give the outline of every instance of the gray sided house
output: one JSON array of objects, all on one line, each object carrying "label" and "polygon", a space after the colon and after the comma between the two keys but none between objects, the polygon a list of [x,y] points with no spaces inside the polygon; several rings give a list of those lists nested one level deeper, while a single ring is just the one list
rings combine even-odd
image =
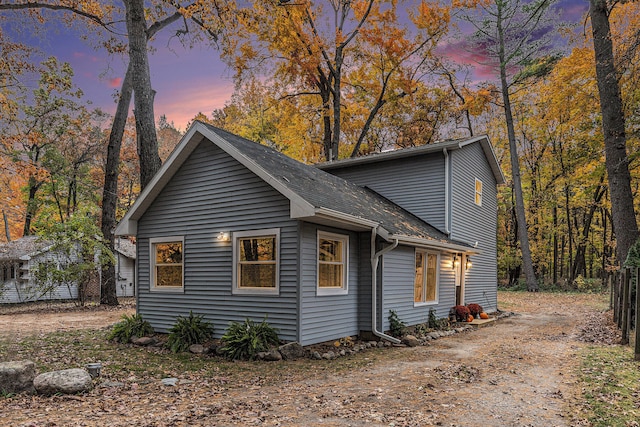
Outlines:
[{"label": "gray sided house", "polygon": [[[33,273],[39,264],[46,261],[61,261],[61,256],[52,249],[53,245],[37,236],[26,236],[0,245],[0,303],[18,303],[47,300],[69,300],[79,298],[77,283],[71,283],[60,286],[52,286],[45,289],[42,285],[37,284]],[[116,251],[117,293],[118,297],[135,296],[135,259],[136,253],[135,244],[126,239],[116,239]],[[99,292],[100,284],[96,282],[86,290],[94,293],[93,297],[99,299]],[[99,269],[96,269],[96,278],[99,274]]]},{"label": "gray sided house", "polygon": [[46,289],[36,284],[33,271],[42,262],[56,261],[58,256],[50,250],[51,243],[43,240],[36,236],[26,236],[7,243],[0,244],[0,303],[17,303],[42,300],[76,299],[78,295],[78,285],[71,284],[67,286],[58,286]]},{"label": "gray sided house", "polygon": [[387,339],[389,309],[394,311],[409,325],[426,322],[431,309],[444,318],[455,303],[478,302],[488,310],[496,310],[496,186],[504,181],[487,137],[441,143],[315,166],[304,165],[272,149],[202,123],[196,122],[120,223],[115,234],[137,237],[137,305],[139,313],[159,331],[168,331],[180,314],[201,313],[215,325],[217,337],[223,334],[229,322],[268,318],[269,323],[280,330],[281,339],[308,345],[367,332]]}]

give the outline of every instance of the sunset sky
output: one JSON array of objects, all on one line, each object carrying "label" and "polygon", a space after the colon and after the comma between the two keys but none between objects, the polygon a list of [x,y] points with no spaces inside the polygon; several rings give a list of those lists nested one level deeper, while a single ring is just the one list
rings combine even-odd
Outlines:
[{"label": "sunset sky", "polygon": [[[155,100],[155,116],[165,115],[179,129],[184,130],[188,122],[199,112],[209,115],[214,109],[223,107],[233,92],[232,73],[220,60],[217,50],[206,47],[184,48],[177,39],[170,39],[171,31],[166,29],[159,33],[153,45],[155,50],[150,56],[152,84],[157,93]],[[57,26],[48,29],[41,38],[22,34],[15,37],[39,48],[42,59],[53,54],[61,61],[70,62],[76,74],[75,84],[84,91],[86,100],[90,100],[93,105],[111,113],[115,111],[114,95],[118,92],[125,68],[122,58],[106,56],[102,50],[95,50],[82,40],[76,32]],[[587,0],[562,0],[558,3],[562,11],[561,17],[566,21],[581,23],[589,4]],[[453,43],[443,48],[447,56],[457,61],[474,65],[474,78],[484,80],[489,77],[471,54],[464,51]],[[4,27],[5,34],[12,35],[10,27]]]}]

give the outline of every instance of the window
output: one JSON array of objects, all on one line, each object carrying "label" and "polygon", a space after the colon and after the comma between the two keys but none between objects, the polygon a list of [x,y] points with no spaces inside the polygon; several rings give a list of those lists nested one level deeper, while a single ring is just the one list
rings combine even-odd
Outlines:
[{"label": "window", "polygon": [[437,302],[438,261],[438,254],[420,251],[416,251],[415,258],[414,304],[429,303],[433,303]]},{"label": "window", "polygon": [[342,235],[318,231],[317,240],[317,277],[318,295],[325,295],[346,294],[348,291],[348,251],[349,237],[346,235]]},{"label": "window", "polygon": [[174,291],[183,291],[184,287],[184,270],[183,257],[184,237],[164,237],[150,239],[151,269],[151,290]]},{"label": "window", "polygon": [[483,184],[480,180],[476,178],[475,181],[475,204],[479,206],[482,206],[482,198]]},{"label": "window", "polygon": [[279,229],[269,229],[256,231],[234,232],[234,284],[233,289],[234,293],[268,293],[277,294],[279,287]]}]

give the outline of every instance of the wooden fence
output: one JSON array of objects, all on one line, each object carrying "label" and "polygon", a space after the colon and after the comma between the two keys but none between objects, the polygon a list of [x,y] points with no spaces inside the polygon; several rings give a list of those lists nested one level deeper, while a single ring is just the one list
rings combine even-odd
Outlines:
[{"label": "wooden fence", "polygon": [[635,360],[640,360],[640,316],[636,315],[640,312],[640,298],[638,298],[637,283],[640,276],[640,268],[635,267],[623,269],[621,272],[609,276],[611,294],[610,295],[610,306],[613,310],[613,320],[621,331],[622,336],[621,345],[628,345],[630,340],[630,331],[634,330],[634,356]]}]

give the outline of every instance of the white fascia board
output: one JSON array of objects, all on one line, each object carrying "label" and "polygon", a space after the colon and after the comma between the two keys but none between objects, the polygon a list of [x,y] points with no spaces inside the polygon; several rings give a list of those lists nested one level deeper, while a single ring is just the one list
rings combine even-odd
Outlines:
[{"label": "white fascia board", "polygon": [[477,249],[469,246],[437,241],[438,240],[433,240],[401,235],[391,235],[390,238],[397,239],[400,243],[404,243],[415,246],[426,248],[431,248],[443,250],[451,252],[460,252],[468,254],[477,255],[482,252]]}]

